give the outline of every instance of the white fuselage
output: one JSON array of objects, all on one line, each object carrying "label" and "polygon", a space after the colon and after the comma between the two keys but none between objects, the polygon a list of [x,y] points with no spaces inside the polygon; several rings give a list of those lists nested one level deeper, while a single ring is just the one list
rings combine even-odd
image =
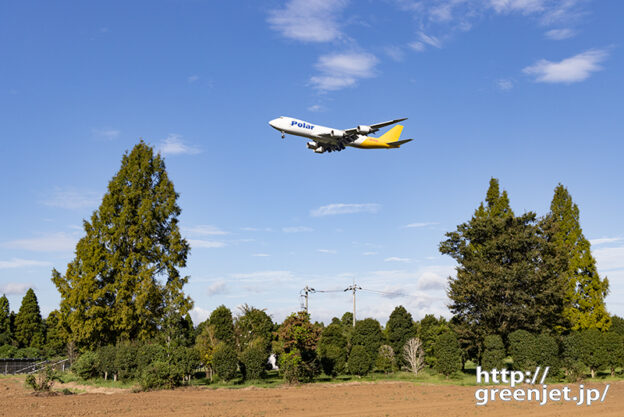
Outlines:
[{"label": "white fuselage", "polygon": [[[344,131],[314,124],[301,120],[283,116],[278,118],[274,119],[269,122],[270,126],[281,132],[320,141],[327,140],[328,137],[341,137]],[[348,144],[347,146],[356,146],[362,143],[367,137],[363,135],[358,135],[358,138],[354,141]]]}]

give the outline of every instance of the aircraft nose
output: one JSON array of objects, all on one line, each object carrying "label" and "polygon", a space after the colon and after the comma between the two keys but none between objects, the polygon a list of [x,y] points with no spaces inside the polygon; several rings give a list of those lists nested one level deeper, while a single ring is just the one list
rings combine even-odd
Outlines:
[{"label": "aircraft nose", "polygon": [[279,130],[278,123],[280,119],[278,118],[269,121],[269,125],[274,128]]}]

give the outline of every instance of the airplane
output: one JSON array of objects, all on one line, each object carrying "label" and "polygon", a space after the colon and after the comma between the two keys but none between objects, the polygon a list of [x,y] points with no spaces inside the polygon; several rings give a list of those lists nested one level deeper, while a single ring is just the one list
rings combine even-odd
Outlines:
[{"label": "airplane", "polygon": [[307,148],[312,150],[316,153],[339,151],[343,150],[346,146],[367,149],[387,149],[398,148],[403,144],[413,139],[398,140],[403,129],[403,125],[397,125],[378,138],[373,138],[365,135],[377,132],[380,128],[406,120],[408,118],[397,119],[390,121],[369,125],[360,125],[355,128],[341,130],[312,124],[298,119],[282,116],[269,121],[269,125],[282,133],[282,138],[285,138],[286,133],[311,139],[313,140],[307,143]]}]

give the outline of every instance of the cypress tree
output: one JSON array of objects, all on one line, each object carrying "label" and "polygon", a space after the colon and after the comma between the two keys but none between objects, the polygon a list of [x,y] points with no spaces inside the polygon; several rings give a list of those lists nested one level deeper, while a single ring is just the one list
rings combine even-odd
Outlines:
[{"label": "cypress tree", "polygon": [[24,296],[18,313],[15,319],[15,339],[20,347],[32,347],[37,349],[41,349],[44,343],[45,337],[43,322],[40,311],[36,295],[32,289],[29,289]]},{"label": "cypress tree", "polygon": [[210,325],[214,328],[214,336],[217,340],[225,343],[234,348],[234,325],[231,311],[225,306],[221,305],[211,313],[209,320]]},{"label": "cypress tree", "polygon": [[382,343],[383,337],[381,327],[377,320],[371,318],[367,318],[356,322],[352,339],[352,346],[356,346],[359,345],[364,346],[371,359],[371,363],[375,363],[379,349]]},{"label": "cypress tree", "polygon": [[5,294],[0,298],[0,345],[10,344],[12,339],[11,324],[9,302]]},{"label": "cypress tree", "polygon": [[[392,348],[393,352],[398,353],[403,352],[403,347],[407,341],[416,336],[416,331],[411,314],[402,306],[398,306],[392,312],[386,325],[386,339],[388,343]],[[399,370],[404,363],[403,355],[397,353],[395,356]]]},{"label": "cypress tree", "polygon": [[609,284],[607,278],[601,279],[597,272],[596,263],[591,253],[589,241],[584,237],[580,224],[579,211],[578,206],[573,202],[568,190],[560,183],[555,189],[554,195],[547,218],[554,223],[554,227],[550,230],[551,237],[560,250],[569,254],[568,266],[565,272],[566,288],[563,316],[567,320],[571,330],[580,330],[594,328],[605,330],[609,328],[611,321],[606,309],[604,299],[608,293]]},{"label": "cypress tree", "polygon": [[176,324],[192,308],[192,301],[182,291],[189,278],[180,276],[179,269],[185,267],[189,248],[187,241],[181,237],[177,220],[181,211],[176,202],[178,196],[166,171],[164,161],[159,154],[154,155],[153,149],[142,141],[129,153],[124,154],[120,168],[109,184],[100,206],[84,224],[85,236],[77,243],[75,259],[69,265],[64,276],[54,269],[52,280],[61,294],[61,322],[69,331],[71,339],[81,346],[92,348],[115,343],[120,340],[149,339],[160,329]]}]

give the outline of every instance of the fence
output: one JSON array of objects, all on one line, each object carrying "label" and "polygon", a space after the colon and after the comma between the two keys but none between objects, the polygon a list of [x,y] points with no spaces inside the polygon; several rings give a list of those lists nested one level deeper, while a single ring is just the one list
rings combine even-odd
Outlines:
[{"label": "fence", "polygon": [[34,373],[48,364],[57,370],[64,371],[68,365],[68,359],[63,359],[56,362],[40,359],[42,358],[21,358],[17,359],[13,358],[8,358],[4,359],[0,359],[0,373],[7,374]]}]

